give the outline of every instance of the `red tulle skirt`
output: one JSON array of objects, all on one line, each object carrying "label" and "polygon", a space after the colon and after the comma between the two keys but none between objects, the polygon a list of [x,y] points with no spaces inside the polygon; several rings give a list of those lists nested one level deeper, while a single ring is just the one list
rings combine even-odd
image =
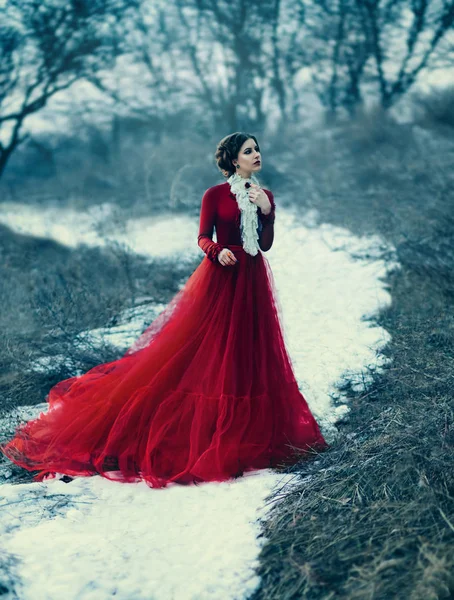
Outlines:
[{"label": "red tulle skirt", "polygon": [[223,481],[253,469],[283,466],[328,446],[297,384],[284,341],[281,310],[268,260],[262,253],[251,257],[240,245],[228,245],[239,261],[233,266],[225,267],[205,257],[167,307],[118,360],[98,365],[82,375],[63,380],[54,386],[48,394],[48,411],[17,427],[14,438],[0,448],[9,459],[28,470],[40,470],[34,479],[39,481],[58,473],[86,476],[96,474],[122,482],[145,480],[151,487],[163,487],[169,482]]}]

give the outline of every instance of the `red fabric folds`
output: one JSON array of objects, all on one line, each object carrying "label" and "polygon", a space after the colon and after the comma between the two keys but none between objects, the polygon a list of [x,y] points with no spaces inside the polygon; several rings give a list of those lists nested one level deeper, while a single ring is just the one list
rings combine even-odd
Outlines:
[{"label": "red fabric folds", "polygon": [[[252,469],[265,468],[294,462],[309,449],[322,450],[328,446],[298,386],[284,340],[281,311],[272,273],[266,257],[260,252],[255,256],[248,255],[239,244],[228,244],[239,261],[233,266],[225,267],[205,257],[165,309],[118,360],[96,366],[82,375],[62,381],[51,389],[48,396],[49,410],[17,428],[14,438],[0,448],[9,459],[29,470],[38,470],[35,480],[61,473],[72,475],[90,475],[98,473],[107,478],[125,482],[144,480],[152,487],[164,487],[170,482],[222,481]],[[291,446],[299,449],[296,455]]]}]

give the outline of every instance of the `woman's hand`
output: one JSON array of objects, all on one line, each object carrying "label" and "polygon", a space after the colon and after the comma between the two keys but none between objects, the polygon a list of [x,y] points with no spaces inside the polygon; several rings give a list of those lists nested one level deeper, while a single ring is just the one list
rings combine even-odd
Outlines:
[{"label": "woman's hand", "polygon": [[258,185],[253,183],[248,189],[249,193],[249,200],[261,208],[262,212],[268,215],[272,208],[271,203],[267,195]]},{"label": "woman's hand", "polygon": [[218,255],[218,261],[224,266],[230,266],[235,265],[238,260],[233,253],[229,248],[223,248],[219,254]]}]

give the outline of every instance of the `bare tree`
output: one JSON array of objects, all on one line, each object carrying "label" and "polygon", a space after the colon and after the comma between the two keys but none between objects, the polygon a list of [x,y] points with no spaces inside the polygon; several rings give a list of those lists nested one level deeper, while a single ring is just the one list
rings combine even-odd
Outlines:
[{"label": "bare tree", "polygon": [[[402,1],[390,0],[386,2],[378,0],[356,0],[360,16],[367,35],[370,51],[375,65],[381,102],[382,106],[387,109],[397,102],[411,87],[419,75],[429,64],[441,41],[454,24],[454,0],[412,0]],[[391,60],[398,64],[397,74],[393,75],[385,66]],[[396,40],[405,46],[400,53],[396,51]]]},{"label": "bare tree", "polygon": [[[265,112],[276,107],[281,119],[297,119],[302,96],[306,92],[315,91],[324,105],[333,116],[340,110],[346,110],[352,117],[367,97],[376,97],[385,110],[389,109],[407,93],[424,70],[452,63],[452,39],[454,19],[454,0],[268,0],[259,2],[255,0],[175,0],[183,30],[183,48],[194,74],[195,96],[216,118],[222,118],[234,130],[245,121],[259,127],[265,122]],[[304,69],[311,74],[311,81],[303,90],[297,80]]]},{"label": "bare tree", "polygon": [[8,0],[0,9],[0,177],[13,151],[29,137],[29,133],[23,133],[23,126],[27,117],[41,110],[55,94],[70,87],[76,82],[102,69],[112,66],[119,51],[118,33],[132,3],[126,0]]},{"label": "bare tree", "polygon": [[333,114],[340,108],[345,108],[351,115],[363,102],[365,90],[378,96],[381,105],[386,111],[406,94],[424,70],[442,62],[446,64],[449,60],[450,46],[442,47],[442,42],[452,30],[454,22],[454,0],[337,0],[330,2],[323,0],[313,3],[306,0],[307,10],[311,17],[307,19],[307,52],[312,53],[313,80],[321,101]]},{"label": "bare tree", "polygon": [[[308,56],[302,49],[304,38],[305,6],[303,2],[292,0],[238,0],[234,1],[216,0],[176,0],[181,5],[193,4],[201,23],[197,29],[189,22],[184,25],[188,35],[196,29],[198,35],[192,37],[193,48],[190,52],[193,64],[200,76],[205,74],[204,93],[214,104],[213,113],[228,123],[231,131],[247,125],[259,129],[268,124],[277,129],[282,120],[296,117],[300,101],[297,80],[302,67],[309,67]],[[210,85],[214,74],[217,82],[215,89]],[[204,46],[209,48],[204,53],[199,50]]]},{"label": "bare tree", "polygon": [[189,110],[210,128],[218,121],[233,130],[246,125],[260,127],[265,119],[264,100],[272,70],[270,59],[270,39],[271,27],[270,14],[277,0],[235,0],[231,3],[224,0],[176,0],[171,3],[158,1],[151,4],[145,2],[135,15],[136,29],[133,35],[136,44],[135,55],[146,68],[150,92],[150,101],[145,111],[159,104],[162,110]]}]

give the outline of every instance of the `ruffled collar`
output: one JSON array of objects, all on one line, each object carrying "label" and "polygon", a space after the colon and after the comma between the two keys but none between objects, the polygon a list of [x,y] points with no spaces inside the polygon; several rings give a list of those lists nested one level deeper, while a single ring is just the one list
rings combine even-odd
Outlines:
[{"label": "ruffled collar", "polygon": [[227,180],[230,185],[230,190],[235,196],[241,215],[240,227],[243,247],[246,252],[252,255],[256,255],[259,251],[258,236],[258,224],[257,205],[249,200],[249,195],[247,183],[260,185],[258,179],[253,175],[249,178],[244,178],[235,172]]}]

